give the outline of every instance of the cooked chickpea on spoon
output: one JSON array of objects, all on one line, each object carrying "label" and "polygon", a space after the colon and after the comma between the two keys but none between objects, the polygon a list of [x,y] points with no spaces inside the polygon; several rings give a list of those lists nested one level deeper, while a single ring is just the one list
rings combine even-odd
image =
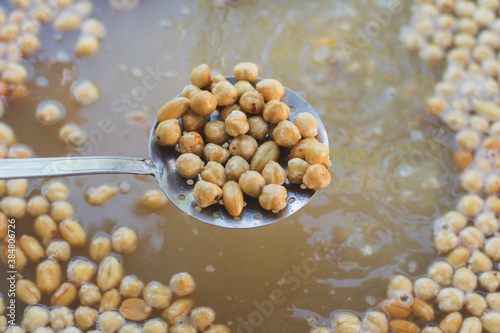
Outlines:
[{"label": "cooked chickpea on spoon", "polygon": [[[308,202],[317,190],[327,188],[331,181],[328,138],[321,120],[312,107],[299,96],[274,79],[258,79],[258,67],[253,63],[245,62],[234,66],[233,77],[213,76],[206,64],[199,65],[191,71],[191,84],[184,87],[180,95],[167,102],[158,112],[150,137],[150,158],[104,157],[51,158],[29,159],[10,159],[0,161],[0,179],[116,173],[145,174],[154,175],[163,191],[172,202],[187,214],[206,223],[229,228],[251,228],[274,223],[294,213]],[[86,195],[92,204],[108,200],[117,192],[115,188],[98,189]],[[72,212],[68,206],[57,207],[61,219],[72,218]],[[42,202],[33,202],[32,206],[45,204]]]}]

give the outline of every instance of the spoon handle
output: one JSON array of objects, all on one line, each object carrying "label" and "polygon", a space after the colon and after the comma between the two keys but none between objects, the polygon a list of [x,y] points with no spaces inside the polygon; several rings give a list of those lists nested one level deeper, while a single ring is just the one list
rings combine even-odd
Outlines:
[{"label": "spoon handle", "polygon": [[62,176],[94,174],[110,174],[121,173],[130,174],[153,175],[156,169],[154,164],[150,159],[123,157],[111,157],[104,156],[100,157],[74,157],[52,158],[3,159],[0,159],[0,179],[27,178]]}]

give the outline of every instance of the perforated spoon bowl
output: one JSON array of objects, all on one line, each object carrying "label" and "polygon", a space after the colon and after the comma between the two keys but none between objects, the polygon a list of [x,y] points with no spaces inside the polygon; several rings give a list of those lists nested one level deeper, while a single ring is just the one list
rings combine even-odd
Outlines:
[{"label": "perforated spoon bowl", "polygon": [[[150,134],[149,147],[150,158],[111,157],[107,156],[97,157],[71,157],[49,158],[13,159],[0,159],[0,179],[29,178],[97,174],[127,174],[154,175],[160,187],[172,203],[184,212],[194,218],[203,222],[220,227],[241,229],[259,227],[274,223],[291,215],[307,204],[314,195],[315,191],[303,188],[299,185],[291,184],[287,181],[284,185],[288,191],[287,204],[286,208],[278,212],[267,211],[261,208],[257,199],[245,197],[246,204],[241,215],[237,217],[231,217],[220,203],[202,209],[197,206],[193,198],[194,183],[199,179],[188,180],[180,176],[175,167],[175,160],[180,154],[174,147],[161,147],[156,140],[155,133],[157,125],[156,120]],[[328,137],[324,126],[320,118],[311,106],[297,94],[285,87],[285,94],[281,100],[290,107],[290,118],[291,122],[299,112],[308,112],[315,116],[318,122],[318,141],[328,146]],[[280,165],[286,165],[290,149],[281,148]],[[211,120],[219,120],[218,113],[214,112],[211,116]],[[236,80],[233,76],[226,79],[234,84]]]}]

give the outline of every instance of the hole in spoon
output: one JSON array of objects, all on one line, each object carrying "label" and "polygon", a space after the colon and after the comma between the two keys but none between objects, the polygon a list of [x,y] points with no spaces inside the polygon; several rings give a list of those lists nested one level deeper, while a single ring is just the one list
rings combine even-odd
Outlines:
[{"label": "hole in spoon", "polygon": [[293,197],[291,197],[288,199],[288,203],[292,204],[293,203],[297,200]]},{"label": "hole in spoon", "polygon": [[235,218],[234,216],[234,220],[238,222],[241,221],[242,218],[240,216],[236,216]]},{"label": "hole in spoon", "polygon": [[220,218],[220,214],[218,213],[213,213],[213,217],[216,218]]},{"label": "hole in spoon", "polygon": [[290,106],[289,109],[291,114],[292,113],[296,111],[294,110],[296,110],[294,106]]},{"label": "hole in spoon", "polygon": [[187,178],[186,183],[191,186],[192,184],[193,186],[194,182],[192,179],[188,179]]},{"label": "hole in spoon", "polygon": [[187,197],[183,194],[180,194],[178,197],[179,200],[185,200],[186,198]]},{"label": "hole in spoon", "polygon": [[262,218],[262,215],[258,214],[255,214],[254,217],[254,219],[259,220]]},{"label": "hole in spoon", "polygon": [[197,205],[194,209],[195,211],[200,212],[202,209],[198,206]]}]

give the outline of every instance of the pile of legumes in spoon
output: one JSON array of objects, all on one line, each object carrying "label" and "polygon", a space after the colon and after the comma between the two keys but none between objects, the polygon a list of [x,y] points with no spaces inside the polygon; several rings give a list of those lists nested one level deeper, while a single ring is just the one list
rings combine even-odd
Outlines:
[{"label": "pile of legumes in spoon", "polygon": [[[289,106],[281,100],[285,94],[285,89],[279,81],[272,79],[258,79],[258,67],[255,63],[245,62],[234,66],[234,79],[218,75],[212,77],[209,67],[203,63],[191,71],[191,84],[183,89],[181,95],[168,102],[158,112],[155,134],[158,144],[162,146],[176,147],[180,153],[175,162],[176,170],[183,178],[191,179],[201,177],[194,186],[193,198],[200,209],[216,204],[221,200],[228,213],[234,217],[241,215],[245,205],[245,196],[257,199],[263,209],[275,212],[283,210],[287,204],[287,189],[283,186],[288,179],[289,183],[312,190],[322,189],[330,185],[331,177],[327,169],[330,165],[328,146],[315,139],[318,134],[318,121],[312,113],[302,112],[295,115],[293,122],[289,120],[291,111]],[[285,153],[285,159],[279,157]]]}]

